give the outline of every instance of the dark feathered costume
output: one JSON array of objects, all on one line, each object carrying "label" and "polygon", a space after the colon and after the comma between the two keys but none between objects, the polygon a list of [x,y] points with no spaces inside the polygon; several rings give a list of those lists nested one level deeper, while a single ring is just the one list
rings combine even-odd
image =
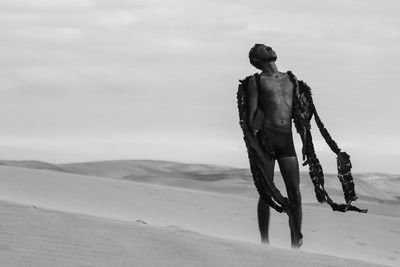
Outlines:
[{"label": "dark feathered costume", "polygon": [[[352,164],[351,166],[350,157],[346,152],[342,152],[330,135],[319,117],[314,105],[310,87],[302,81],[297,80],[295,76],[289,70],[288,74],[294,86],[293,103],[293,112],[292,116],[297,132],[301,135],[303,142],[305,161],[302,166],[309,165],[309,174],[314,185],[317,200],[321,203],[326,202],[331,206],[334,211],[346,212],[347,210],[351,210],[361,212],[367,212],[367,210],[362,210],[350,204],[357,199],[354,189],[354,184],[351,172]],[[244,139],[248,153],[250,167],[255,185],[262,199],[278,212],[285,212],[288,214],[291,227],[298,238],[302,237],[300,229],[296,229],[298,224],[292,222],[297,220],[294,211],[287,198],[283,196],[273,183],[273,172],[265,163],[268,157],[274,157],[274,152],[268,144],[258,142],[253,134],[248,122],[247,91],[248,84],[251,76],[247,76],[244,80],[240,80],[237,96],[240,122],[240,125],[243,131]],[[331,149],[337,156],[338,177],[342,185],[346,204],[338,204],[332,201],[324,187],[324,176],[322,167],[315,153],[311,132],[311,121],[313,114],[320,132]],[[258,108],[256,112],[256,128],[260,129],[262,127],[263,115],[262,111]],[[258,74],[255,75],[256,80],[259,79]]]}]

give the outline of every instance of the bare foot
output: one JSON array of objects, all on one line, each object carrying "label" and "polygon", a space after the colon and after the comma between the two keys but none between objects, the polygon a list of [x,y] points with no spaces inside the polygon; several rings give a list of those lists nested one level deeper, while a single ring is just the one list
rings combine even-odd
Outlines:
[{"label": "bare foot", "polygon": [[269,245],[269,238],[261,238],[261,243],[264,244]]},{"label": "bare foot", "polygon": [[291,249],[298,249],[302,246],[303,242],[303,238],[300,238],[300,239],[292,241],[291,247],[293,248]]}]

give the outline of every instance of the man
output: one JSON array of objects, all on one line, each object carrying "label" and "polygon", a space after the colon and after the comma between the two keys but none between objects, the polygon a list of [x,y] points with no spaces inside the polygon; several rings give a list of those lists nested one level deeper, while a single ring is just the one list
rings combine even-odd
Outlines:
[{"label": "man", "polygon": [[[256,138],[262,142],[268,142],[272,147],[276,157],[267,157],[267,165],[272,177],[276,159],[279,165],[280,171],[283,177],[290,205],[294,209],[298,229],[301,229],[302,213],[301,200],[301,196],[299,188],[299,166],[293,142],[292,131],[292,116],[294,85],[291,81],[287,73],[278,71],[275,63],[277,59],[277,55],[273,49],[263,44],[256,44],[249,52],[250,63],[257,68],[262,70],[261,74],[254,76],[250,78],[247,91],[248,95],[248,121]],[[258,221],[261,238],[261,243],[269,243],[269,236],[268,232],[270,213],[270,207],[260,196],[257,209],[258,213]],[[302,238],[296,238],[291,226],[291,243],[293,248],[299,248],[302,244]],[[256,123],[257,107],[263,112],[264,116],[261,129],[257,130]]]}]

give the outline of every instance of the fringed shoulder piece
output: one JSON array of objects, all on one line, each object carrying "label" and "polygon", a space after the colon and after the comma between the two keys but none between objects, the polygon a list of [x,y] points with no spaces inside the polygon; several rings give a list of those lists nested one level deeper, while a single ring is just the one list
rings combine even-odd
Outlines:
[{"label": "fringed shoulder piece", "polygon": [[288,200],[282,196],[278,189],[275,186],[272,181],[272,177],[267,175],[270,171],[265,164],[266,159],[264,154],[256,137],[253,135],[248,122],[248,109],[247,90],[250,79],[254,76],[256,80],[258,74],[254,74],[253,76],[249,76],[242,80],[239,80],[239,84],[237,94],[237,100],[239,115],[239,121],[243,134],[243,138],[247,149],[251,172],[257,189],[261,197],[272,207],[279,212],[283,212],[288,202]]},{"label": "fringed shoulder piece", "polygon": [[[341,152],[341,150],[332,138],[322,122],[316,110],[311,93],[311,89],[305,82],[298,80],[289,70],[288,75],[295,87],[293,98],[293,120],[297,131],[301,136],[303,143],[303,149],[305,153],[306,160],[302,166],[309,165],[309,173],[314,186],[317,200],[321,203],[326,202],[331,206],[333,210],[345,212],[349,210],[367,213],[367,210],[362,210],[352,205],[351,202],[356,200],[357,198],[354,188],[354,183],[351,171],[352,166],[350,160],[350,156],[345,152]],[[331,149],[337,156],[337,160],[338,176],[341,183],[346,204],[338,204],[332,201],[324,187],[324,176],[322,167],[316,155],[311,133],[311,119],[313,115],[320,132]]]}]

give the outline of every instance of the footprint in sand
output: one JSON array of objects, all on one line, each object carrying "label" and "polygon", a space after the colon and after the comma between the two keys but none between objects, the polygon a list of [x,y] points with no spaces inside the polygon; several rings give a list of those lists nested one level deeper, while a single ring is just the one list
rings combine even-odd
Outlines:
[{"label": "footprint in sand", "polygon": [[165,227],[167,227],[167,228],[176,230],[180,230],[183,229],[175,225],[169,225]]}]

